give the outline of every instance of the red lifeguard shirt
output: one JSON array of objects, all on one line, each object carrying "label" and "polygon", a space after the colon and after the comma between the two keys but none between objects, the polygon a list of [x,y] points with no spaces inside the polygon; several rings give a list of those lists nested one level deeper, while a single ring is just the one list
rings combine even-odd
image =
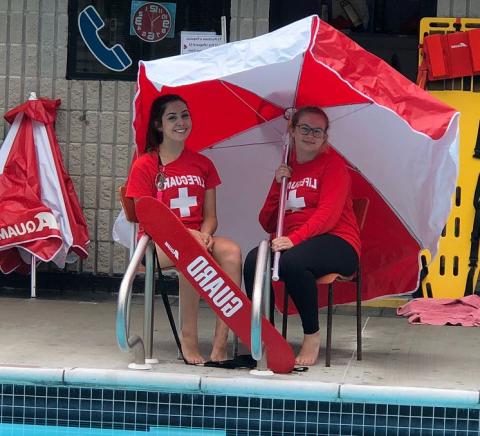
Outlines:
[{"label": "red lifeguard shirt", "polygon": [[[361,246],[359,228],[352,208],[351,189],[351,180],[343,159],[328,148],[311,161],[304,163],[298,163],[294,158],[291,164],[292,174],[287,185],[287,193],[286,210],[284,222],[285,235],[296,245],[314,236],[326,233],[338,236],[350,243],[359,255]],[[273,234],[276,230],[280,189],[280,184],[274,179],[264,205],[260,212],[259,219],[261,225],[268,232]]]},{"label": "red lifeguard shirt", "polygon": [[165,175],[165,190],[158,191],[155,182],[159,169],[158,153],[154,151],[143,154],[133,163],[128,179],[126,197],[137,198],[148,196],[158,198],[165,204],[179,217],[186,227],[191,229],[200,230],[203,219],[203,207],[206,190],[214,188],[221,183],[216,169],[211,160],[200,154],[184,149],[178,158],[162,168]]}]

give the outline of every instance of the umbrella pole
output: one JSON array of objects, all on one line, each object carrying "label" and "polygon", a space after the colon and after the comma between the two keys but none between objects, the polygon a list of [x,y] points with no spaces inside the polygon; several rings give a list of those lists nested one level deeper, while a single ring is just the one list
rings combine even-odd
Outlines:
[{"label": "umbrella pole", "polygon": [[[284,218],[286,202],[287,183],[288,181],[287,177],[283,176],[281,182],[281,188],[277,221],[277,229],[275,237],[277,238],[283,235]],[[274,257],[272,277],[272,281],[279,281],[279,275],[278,271],[279,267],[280,252],[275,252]],[[283,161],[282,159],[282,164],[288,164],[288,161],[290,149],[290,142],[288,136],[285,142]]]},{"label": "umbrella pole", "polygon": [[32,255],[31,260],[31,298],[36,298],[36,259],[35,255]]}]

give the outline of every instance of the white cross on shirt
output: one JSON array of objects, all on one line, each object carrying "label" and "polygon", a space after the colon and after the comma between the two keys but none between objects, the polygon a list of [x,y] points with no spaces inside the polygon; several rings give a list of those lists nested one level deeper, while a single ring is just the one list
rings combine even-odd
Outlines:
[{"label": "white cross on shirt", "polygon": [[190,216],[190,207],[197,206],[197,196],[188,197],[188,188],[179,188],[179,197],[174,199],[170,199],[170,209],[178,208],[180,212],[180,217],[186,217]]},{"label": "white cross on shirt", "polygon": [[306,206],[304,197],[298,197],[296,196],[297,192],[297,188],[293,190],[289,191],[287,200],[286,205],[286,210],[292,210],[294,211],[302,208]]}]

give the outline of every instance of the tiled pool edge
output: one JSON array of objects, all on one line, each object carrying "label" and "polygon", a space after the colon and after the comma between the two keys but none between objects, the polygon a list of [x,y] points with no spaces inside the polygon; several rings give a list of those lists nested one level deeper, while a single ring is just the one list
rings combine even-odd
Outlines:
[{"label": "tiled pool edge", "polygon": [[54,369],[42,368],[0,366],[0,383],[53,385],[58,386],[94,386],[100,388],[136,389],[153,391],[213,395],[227,395],[312,401],[363,403],[381,403],[389,405],[412,405],[480,409],[480,391],[448,389],[388,386],[359,385],[278,379],[272,378],[232,377],[220,377],[165,373],[99,369],[77,368]]}]

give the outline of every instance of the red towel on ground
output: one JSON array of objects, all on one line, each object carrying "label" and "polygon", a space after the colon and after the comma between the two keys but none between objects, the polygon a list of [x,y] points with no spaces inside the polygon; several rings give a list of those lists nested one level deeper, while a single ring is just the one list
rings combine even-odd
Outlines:
[{"label": "red towel on ground", "polygon": [[456,299],[451,298],[435,299],[427,299],[421,298],[415,299],[402,306],[397,309],[397,314],[408,318],[409,323],[416,324],[443,325],[450,325],[473,326],[480,327],[480,296],[476,295],[472,295]]}]

